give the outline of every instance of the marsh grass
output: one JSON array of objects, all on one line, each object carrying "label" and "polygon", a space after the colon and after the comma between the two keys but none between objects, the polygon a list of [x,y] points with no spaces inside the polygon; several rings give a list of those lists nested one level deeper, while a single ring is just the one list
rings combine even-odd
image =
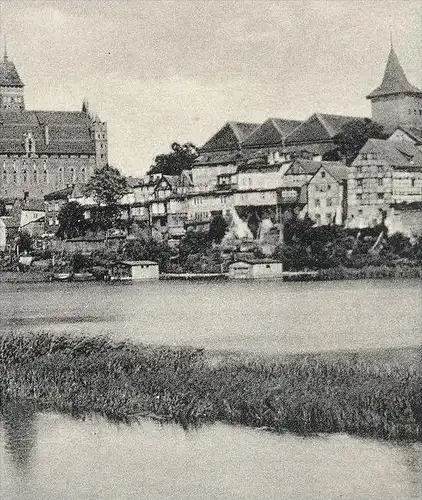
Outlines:
[{"label": "marsh grass", "polygon": [[103,337],[70,337],[43,333],[31,335],[0,334],[0,396],[2,401],[23,399],[34,403],[39,409],[63,412],[78,416],[98,414],[117,421],[129,421],[145,416],[179,423],[186,428],[216,421],[268,429],[277,432],[291,431],[302,434],[344,432],[351,434],[397,440],[422,441],[422,348],[397,353],[365,354],[344,353],[321,355],[293,355],[281,357],[208,352],[198,349],[136,345],[126,342],[117,343]]}]

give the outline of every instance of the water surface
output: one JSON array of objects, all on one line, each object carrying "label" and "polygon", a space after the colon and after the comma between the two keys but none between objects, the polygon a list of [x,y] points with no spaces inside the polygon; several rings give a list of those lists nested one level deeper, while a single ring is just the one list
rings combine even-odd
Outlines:
[{"label": "water surface", "polygon": [[162,281],[120,285],[79,283],[0,284],[0,330],[28,331],[41,330],[86,334],[107,334],[119,339],[127,338],[137,342],[179,345],[191,345],[213,349],[231,349],[266,352],[292,352],[413,346],[422,344],[422,280],[363,280],[355,281],[288,283],[276,281],[234,282],[198,282]]},{"label": "water surface", "polygon": [[102,419],[90,419],[83,421],[52,413],[27,413],[20,411],[7,414],[0,423],[0,497],[5,500],[114,500],[223,499],[325,500],[334,499],[361,500],[411,500],[422,498],[422,444],[396,444],[353,438],[344,435],[305,438],[291,435],[277,435],[262,431],[222,425],[214,425],[187,432],[175,425],[161,425],[148,421],[130,425],[112,424]]}]

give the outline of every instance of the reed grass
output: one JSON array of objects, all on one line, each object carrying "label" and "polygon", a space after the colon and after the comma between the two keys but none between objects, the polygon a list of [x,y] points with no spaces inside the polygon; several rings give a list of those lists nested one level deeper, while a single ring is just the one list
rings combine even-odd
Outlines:
[{"label": "reed grass", "polygon": [[176,422],[188,427],[217,421],[254,427],[263,427],[276,432],[290,431],[303,434],[344,432],[349,434],[395,440],[422,441],[422,348],[414,349],[410,357],[403,351],[399,357],[388,354],[382,356],[351,353],[319,355],[266,356],[209,352],[199,349],[135,345],[128,342],[117,343],[103,337],[73,337],[41,333],[32,335],[0,334],[0,396],[2,401],[23,399],[33,402],[39,409],[63,412],[79,416],[97,414],[116,420],[128,421],[145,416]]}]

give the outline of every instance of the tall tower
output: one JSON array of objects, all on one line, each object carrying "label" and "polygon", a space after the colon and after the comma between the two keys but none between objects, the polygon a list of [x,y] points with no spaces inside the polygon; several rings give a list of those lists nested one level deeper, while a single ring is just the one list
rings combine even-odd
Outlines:
[{"label": "tall tower", "polygon": [[392,45],[381,85],[371,92],[367,97],[371,101],[372,109],[372,119],[385,127],[386,131],[393,131],[397,126],[402,125],[413,126],[422,128],[422,91],[413,85],[409,83]]},{"label": "tall tower", "polygon": [[9,60],[6,47],[5,47],[3,60],[0,60],[0,111],[20,111],[25,109],[24,100],[24,85],[17,71],[13,62]]}]

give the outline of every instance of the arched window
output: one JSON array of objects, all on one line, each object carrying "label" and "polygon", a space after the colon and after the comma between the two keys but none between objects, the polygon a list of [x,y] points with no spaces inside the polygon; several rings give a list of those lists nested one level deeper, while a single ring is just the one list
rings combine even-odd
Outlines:
[{"label": "arched window", "polygon": [[26,183],[27,183],[27,172],[26,168],[23,172],[23,182]]},{"label": "arched window", "polygon": [[15,183],[16,185],[17,181],[17,172],[15,169],[13,172],[13,183]]},{"label": "arched window", "polygon": [[38,173],[36,169],[34,169],[33,174],[34,183],[38,183]]},{"label": "arched window", "polygon": [[48,177],[48,172],[46,167],[44,164],[43,177],[43,181],[46,185],[47,184],[49,180]]},{"label": "arched window", "polygon": [[5,170],[3,170],[3,182],[6,183],[7,183],[7,171]]},{"label": "arched window", "polygon": [[72,167],[71,166],[70,173],[70,178],[71,182],[75,182],[75,169]]},{"label": "arched window", "polygon": [[61,184],[63,183],[63,170],[61,166],[58,170],[58,183]]},{"label": "arched window", "polygon": [[86,172],[85,168],[82,168],[81,171],[81,180],[82,182],[86,182]]}]

